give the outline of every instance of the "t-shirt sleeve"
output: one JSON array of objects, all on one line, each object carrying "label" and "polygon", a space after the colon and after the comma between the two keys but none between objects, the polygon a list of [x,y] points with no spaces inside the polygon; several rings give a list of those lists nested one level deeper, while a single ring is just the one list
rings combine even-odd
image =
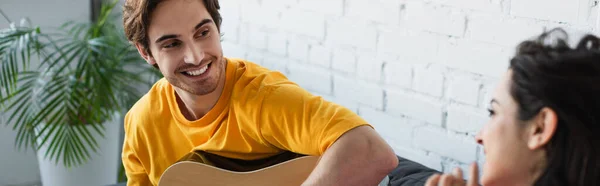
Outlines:
[{"label": "t-shirt sleeve", "polygon": [[127,176],[127,186],[142,186],[151,185],[150,180],[139,158],[131,144],[133,139],[131,134],[130,134],[128,129],[129,123],[129,115],[125,115],[125,133],[123,146],[122,153],[122,160],[126,176]]},{"label": "t-shirt sleeve", "polygon": [[302,154],[311,155],[321,155],[342,135],[346,132],[359,126],[366,125],[372,127],[362,118],[347,108],[312,94],[295,84],[284,84],[272,89],[265,97],[261,106],[260,119],[260,132],[264,140],[273,145],[279,148]]}]

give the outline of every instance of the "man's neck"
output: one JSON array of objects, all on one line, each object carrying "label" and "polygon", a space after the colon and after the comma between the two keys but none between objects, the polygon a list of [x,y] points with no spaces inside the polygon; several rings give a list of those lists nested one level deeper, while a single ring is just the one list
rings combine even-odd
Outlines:
[{"label": "man's neck", "polygon": [[[212,92],[208,94],[204,95],[195,95],[176,87],[174,87],[176,93],[176,97],[179,108],[182,113],[187,120],[193,121],[197,120],[201,118],[209,112],[217,103],[223,91],[225,84],[225,78],[223,77],[219,82],[217,88]],[[225,76],[225,74],[222,75]]]}]

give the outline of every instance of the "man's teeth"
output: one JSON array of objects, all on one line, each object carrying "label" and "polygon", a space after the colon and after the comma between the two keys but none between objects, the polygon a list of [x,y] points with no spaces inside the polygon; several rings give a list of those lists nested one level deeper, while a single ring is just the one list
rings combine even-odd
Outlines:
[{"label": "man's teeth", "polygon": [[189,71],[185,72],[189,75],[194,76],[202,75],[201,74],[205,73],[208,68],[208,65],[206,65],[202,68],[197,70],[191,71]]}]

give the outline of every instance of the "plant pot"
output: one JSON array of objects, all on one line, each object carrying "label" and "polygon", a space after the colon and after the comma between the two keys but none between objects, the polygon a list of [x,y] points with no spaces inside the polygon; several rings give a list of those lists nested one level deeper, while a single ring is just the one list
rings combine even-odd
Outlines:
[{"label": "plant pot", "polygon": [[[108,120],[103,124],[105,128],[104,137],[94,133],[94,137],[98,143],[97,153],[90,151],[91,158],[85,163],[81,165],[69,168],[65,167],[61,159],[57,163],[51,159],[43,158],[48,146],[48,142],[38,150],[37,155],[41,178],[42,186],[104,186],[117,183],[118,170],[120,161],[120,147],[119,143],[120,129],[122,125],[122,119],[118,113],[114,113],[113,120]],[[86,126],[90,132],[94,130],[91,126]]]}]

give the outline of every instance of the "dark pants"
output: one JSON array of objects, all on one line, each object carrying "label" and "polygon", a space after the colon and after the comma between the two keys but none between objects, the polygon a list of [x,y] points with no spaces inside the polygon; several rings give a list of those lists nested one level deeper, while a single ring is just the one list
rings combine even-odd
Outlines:
[{"label": "dark pants", "polygon": [[430,176],[436,173],[441,173],[434,169],[429,168],[423,165],[407,159],[398,156],[399,161],[399,165],[388,175],[389,179],[388,186],[423,186],[427,180]]}]

